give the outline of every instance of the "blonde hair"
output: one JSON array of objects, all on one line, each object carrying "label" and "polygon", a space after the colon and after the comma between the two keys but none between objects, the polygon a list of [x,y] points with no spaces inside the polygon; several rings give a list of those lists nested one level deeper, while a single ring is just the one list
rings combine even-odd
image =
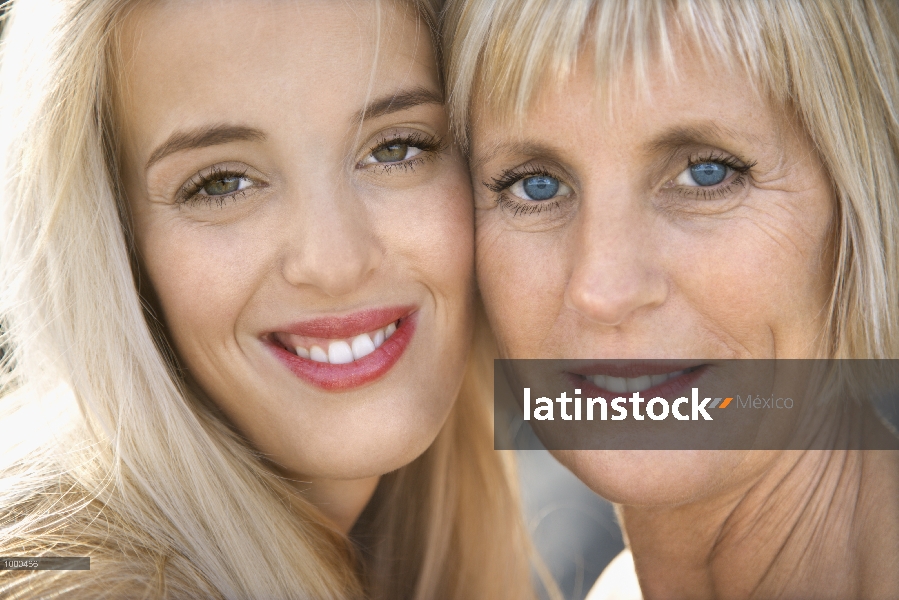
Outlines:
[{"label": "blonde hair", "polygon": [[890,0],[793,1],[759,0],[450,0],[445,7],[443,33],[449,108],[457,137],[466,144],[472,117],[472,102],[484,109],[477,113],[512,120],[522,118],[539,85],[563,82],[587,48],[592,48],[599,93],[609,93],[625,76],[644,86],[649,66],[655,59],[671,73],[676,73],[673,39],[678,35],[694,42],[706,58],[722,59],[746,69],[757,88],[797,116],[815,146],[831,178],[838,204],[834,245],[835,264],[826,352],[834,358],[893,358],[899,355],[899,140],[899,7]]},{"label": "blonde hair", "polygon": [[[5,350],[0,378],[0,555],[91,556],[91,572],[0,573],[0,596],[43,597],[67,592],[82,597],[270,598],[513,599],[532,597],[524,537],[508,462],[493,449],[483,361],[473,356],[456,407],[431,448],[411,464],[383,478],[355,533],[371,543],[364,549],[336,530],[185,385],[170,355],[163,330],[138,296],[117,176],[113,91],[116,86],[114,39],[130,0],[30,0],[15,3],[4,35],[0,89],[0,205],[3,235],[0,259],[0,302]],[[435,3],[415,2],[425,21],[434,24]]]}]

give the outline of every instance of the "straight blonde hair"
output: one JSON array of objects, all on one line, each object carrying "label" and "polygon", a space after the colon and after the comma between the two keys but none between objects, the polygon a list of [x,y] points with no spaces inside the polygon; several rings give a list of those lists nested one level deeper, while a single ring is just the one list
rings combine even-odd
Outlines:
[{"label": "straight blonde hair", "polygon": [[705,59],[717,59],[744,69],[756,88],[790,113],[794,113],[814,144],[832,180],[838,207],[834,245],[835,264],[826,353],[832,358],[894,358],[899,356],[899,85],[899,7],[893,0],[567,0],[448,0],[442,20],[449,110],[458,139],[466,145],[473,118],[485,114],[512,122],[523,117],[540,86],[563,82],[586,51],[591,51],[600,94],[608,95],[625,79],[644,86],[654,60],[676,78],[674,39],[692,40]]},{"label": "straight blonde hair", "polygon": [[[139,297],[117,169],[115,124],[116,34],[132,2],[124,0],[31,0],[15,2],[4,34],[0,72],[0,205],[3,238],[0,259],[0,314],[3,326],[0,406],[0,555],[91,556],[90,572],[0,573],[0,597],[29,598],[65,594],[94,598],[247,598],[516,599],[532,597],[526,543],[508,459],[493,450],[484,357],[473,355],[457,403],[434,444],[413,463],[384,478],[350,539],[338,531],[185,385],[168,346],[164,329]],[[425,24],[434,25],[435,2],[414,2]]]}]

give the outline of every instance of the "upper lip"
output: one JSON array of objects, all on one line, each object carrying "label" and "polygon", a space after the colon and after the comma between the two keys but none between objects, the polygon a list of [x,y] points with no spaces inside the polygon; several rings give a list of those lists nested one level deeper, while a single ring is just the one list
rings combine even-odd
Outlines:
[{"label": "upper lip", "polygon": [[312,338],[338,339],[349,338],[378,329],[409,315],[416,309],[413,305],[396,306],[366,309],[350,313],[339,315],[322,316],[288,324],[272,331],[285,333]]},{"label": "upper lip", "polygon": [[591,361],[583,361],[584,365],[566,369],[569,373],[586,376],[601,375],[624,378],[634,378],[649,375],[661,375],[701,366],[708,361],[686,360],[664,360],[642,361],[610,361],[599,362]]}]

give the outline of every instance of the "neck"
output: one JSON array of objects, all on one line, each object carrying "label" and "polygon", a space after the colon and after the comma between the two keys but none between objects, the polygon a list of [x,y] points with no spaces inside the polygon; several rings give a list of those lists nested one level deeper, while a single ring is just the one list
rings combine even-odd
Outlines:
[{"label": "neck", "polygon": [[344,480],[323,479],[311,481],[308,486],[304,486],[303,495],[323,513],[335,526],[339,530],[345,534],[349,533],[373,495],[380,479],[378,476],[360,479]]},{"label": "neck", "polygon": [[779,452],[765,471],[739,488],[678,507],[619,507],[644,598],[768,598],[890,598],[899,585],[899,451],[812,450]]}]

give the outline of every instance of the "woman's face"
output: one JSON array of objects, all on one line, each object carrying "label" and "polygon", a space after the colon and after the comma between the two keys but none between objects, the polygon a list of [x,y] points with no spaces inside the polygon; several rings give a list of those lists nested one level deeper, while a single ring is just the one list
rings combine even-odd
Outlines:
[{"label": "woman's face", "polygon": [[379,47],[375,6],[367,2],[210,1],[153,3],[128,16],[122,46],[125,81],[120,115],[124,142],[123,171],[139,259],[171,341],[186,372],[252,444],[292,474],[308,480],[365,478],[387,472],[410,462],[432,442],[446,418],[459,388],[471,333],[473,219],[468,173],[450,145],[430,36],[413,9],[389,2],[382,3]]},{"label": "woman's face", "polygon": [[[832,283],[831,240],[835,204],[827,174],[797,120],[756,92],[745,72],[718,63],[705,63],[691,51],[680,51],[676,79],[660,70],[650,73],[648,95],[624,85],[608,104],[601,103],[589,56],[579,60],[580,69],[563,85],[546,85],[519,129],[506,127],[503,120],[474,107],[471,163],[476,187],[476,259],[479,284],[503,354],[511,358],[660,359],[805,358],[820,356]],[[690,495],[723,478],[736,462],[748,460],[740,453],[680,454],[680,466],[646,463],[644,471],[618,471],[597,453],[560,453],[560,458],[609,497]],[[629,470],[643,459],[634,456],[618,464]],[[666,491],[642,476],[650,473]]]}]

